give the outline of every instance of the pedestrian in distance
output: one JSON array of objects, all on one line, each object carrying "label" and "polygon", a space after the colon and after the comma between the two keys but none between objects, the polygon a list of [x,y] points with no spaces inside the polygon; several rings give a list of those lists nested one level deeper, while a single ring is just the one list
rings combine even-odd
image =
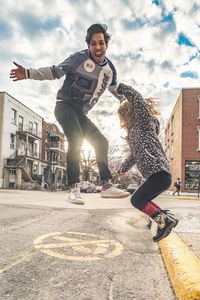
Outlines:
[{"label": "pedestrian in distance", "polygon": [[80,167],[80,151],[85,138],[94,148],[102,186],[101,197],[108,198],[120,198],[128,196],[128,192],[124,192],[114,187],[112,183],[112,176],[108,166],[108,141],[91,120],[86,115],[89,110],[98,102],[99,98],[107,88],[119,101],[123,100],[123,96],[118,95],[117,90],[118,84],[116,70],[111,61],[105,55],[111,35],[107,31],[107,26],[104,24],[93,24],[88,28],[86,37],[87,49],[74,53],[58,65],[53,65],[49,67],[42,67],[38,69],[26,68],[19,64],[14,62],[17,68],[11,70],[10,77],[13,81],[28,79],[39,80],[51,80],[58,79],[65,75],[64,83],[57,93],[57,97],[55,109],[55,117],[61,126],[68,141],[67,160],[67,174],[70,190],[68,201],[75,204],[85,204],[80,193],[79,183]]},{"label": "pedestrian in distance", "polygon": [[121,175],[128,171],[133,166],[136,164],[141,174],[145,180],[134,193],[131,198],[131,202],[133,206],[147,215],[157,223],[157,230],[156,234],[152,239],[157,242],[166,237],[178,223],[178,221],[169,210],[163,210],[155,203],[152,200],[171,186],[171,174],[168,162],[162,146],[158,138],[159,130],[158,112],[156,108],[156,103],[155,99],[144,99],[140,93],[130,86],[120,83],[120,84],[117,90],[119,94],[124,95],[126,99],[120,106],[118,110],[118,113],[121,125],[127,132],[127,139],[130,150],[130,154],[120,166],[119,173]]},{"label": "pedestrian in distance", "polygon": [[179,196],[180,196],[180,192],[181,184],[180,178],[176,178],[178,179],[174,182],[175,192],[174,190],[173,194],[174,196],[176,192],[178,195]]}]

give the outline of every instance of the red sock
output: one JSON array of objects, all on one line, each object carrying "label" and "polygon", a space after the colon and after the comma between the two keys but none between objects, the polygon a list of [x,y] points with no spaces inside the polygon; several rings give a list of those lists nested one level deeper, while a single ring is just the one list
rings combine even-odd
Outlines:
[{"label": "red sock", "polygon": [[144,207],[143,206],[142,212],[148,215],[149,216],[151,216],[158,212],[160,210],[159,207],[160,206],[158,206],[154,203],[152,202],[147,203]]},{"label": "red sock", "polygon": [[160,208],[157,204],[152,201],[150,203],[154,205],[154,207],[158,208],[159,210]]}]

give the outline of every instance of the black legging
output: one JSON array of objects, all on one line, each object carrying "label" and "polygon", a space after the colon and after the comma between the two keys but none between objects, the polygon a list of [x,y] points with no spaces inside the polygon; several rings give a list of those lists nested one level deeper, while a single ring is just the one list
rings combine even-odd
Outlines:
[{"label": "black legging", "polygon": [[164,171],[161,171],[150,176],[136,191],[132,196],[131,198],[131,202],[133,206],[142,211],[145,205],[170,187],[172,180],[172,178],[170,174]]}]

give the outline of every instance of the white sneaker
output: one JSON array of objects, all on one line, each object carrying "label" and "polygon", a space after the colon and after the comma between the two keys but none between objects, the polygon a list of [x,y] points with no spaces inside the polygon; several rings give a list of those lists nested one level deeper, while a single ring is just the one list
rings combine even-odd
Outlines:
[{"label": "white sneaker", "polygon": [[83,202],[82,197],[80,192],[80,188],[78,184],[76,184],[74,188],[72,188],[68,196],[68,200],[67,201],[73,204],[82,205],[84,205],[84,200]]},{"label": "white sneaker", "polygon": [[119,189],[112,185],[110,188],[106,189],[102,189],[101,194],[101,198],[123,198],[131,195],[130,194],[129,192],[125,192]]}]

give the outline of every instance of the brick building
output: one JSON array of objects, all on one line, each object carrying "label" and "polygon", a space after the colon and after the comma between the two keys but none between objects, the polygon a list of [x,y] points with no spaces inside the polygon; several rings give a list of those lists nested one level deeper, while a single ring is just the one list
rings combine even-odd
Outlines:
[{"label": "brick building", "polygon": [[66,152],[64,142],[65,142],[65,138],[64,133],[59,130],[57,126],[53,123],[47,123],[47,122],[43,120],[42,129],[43,127],[42,138],[42,161],[45,167],[43,172],[44,176],[44,182],[50,183],[53,182],[58,186],[64,184],[66,184]]},{"label": "brick building", "polygon": [[[178,176],[181,180],[181,192],[195,192],[199,189],[200,179],[200,88],[183,88],[181,91],[170,117],[168,122],[165,128],[165,148],[167,156],[169,160],[172,172],[173,182],[175,181]],[[174,189],[173,185],[171,188]]]}]

